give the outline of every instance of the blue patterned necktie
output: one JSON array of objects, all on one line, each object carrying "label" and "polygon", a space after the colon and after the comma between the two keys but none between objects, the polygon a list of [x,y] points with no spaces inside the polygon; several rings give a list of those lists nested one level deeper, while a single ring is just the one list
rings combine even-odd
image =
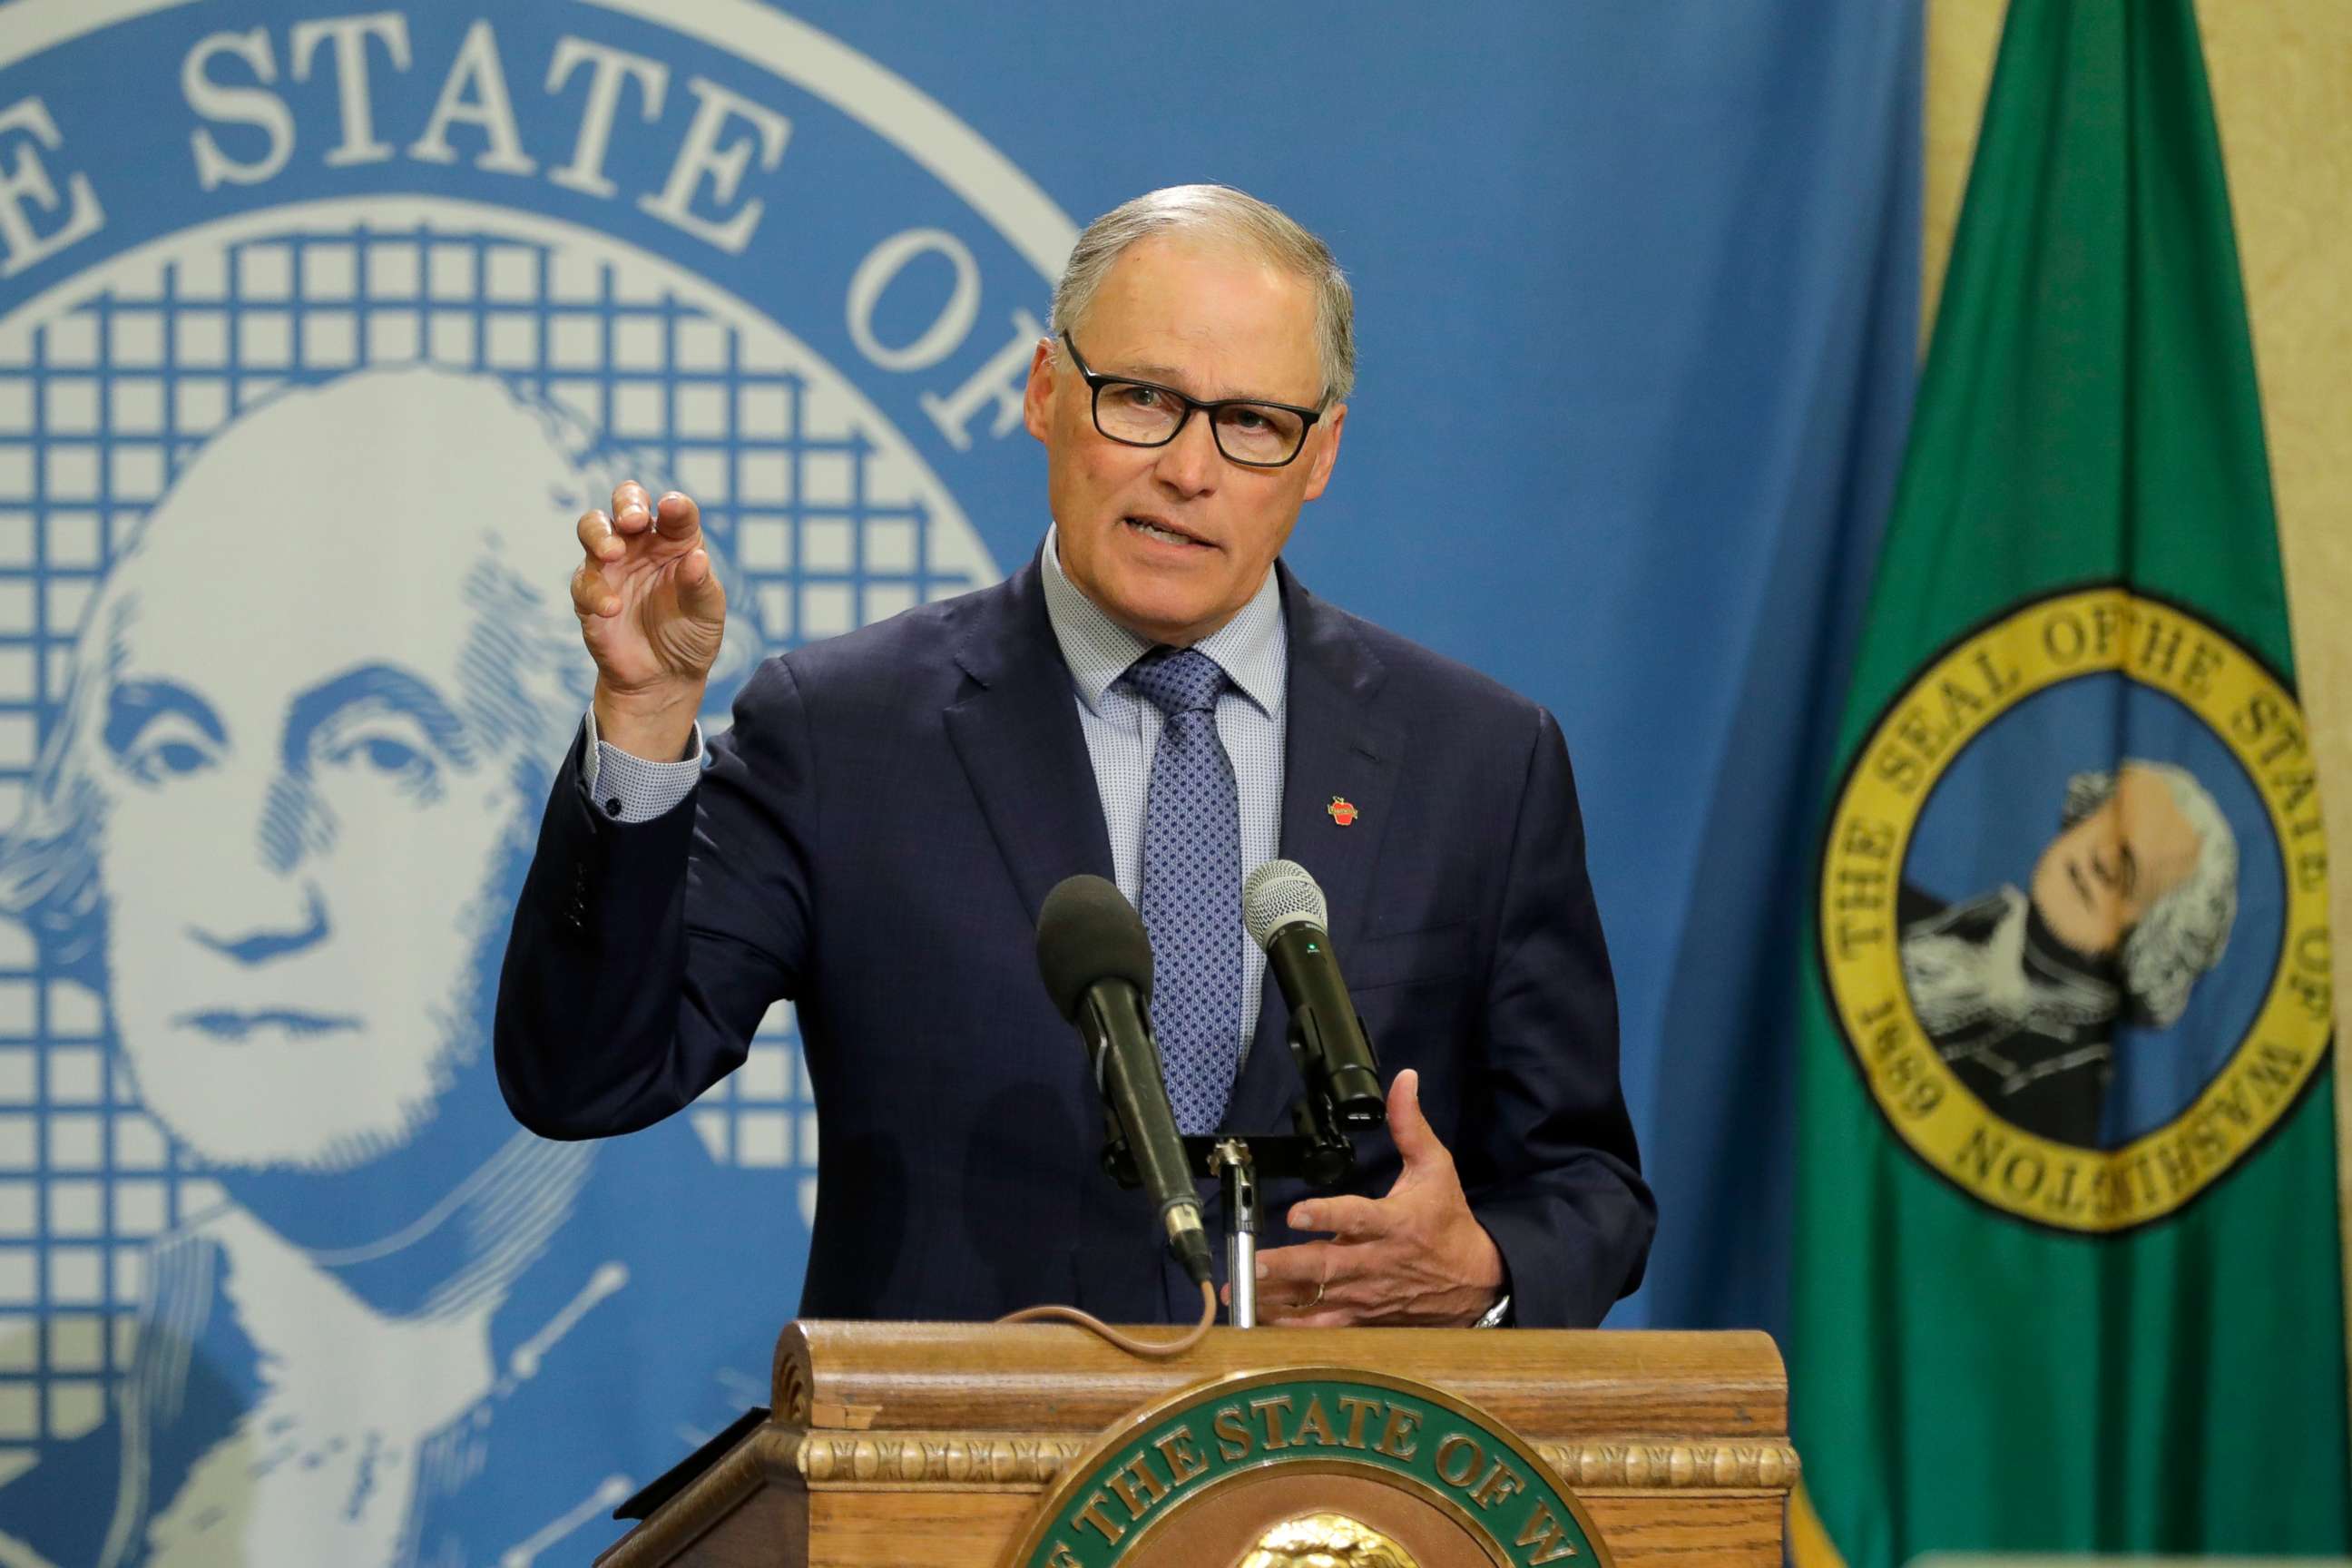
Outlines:
[{"label": "blue patterned necktie", "polygon": [[1151,1018],[1181,1132],[1211,1134],[1222,1121],[1236,1070],[1243,974],[1238,794],[1233,767],[1216,731],[1213,710],[1226,677],[1213,658],[1194,649],[1158,648],[1137,660],[1127,679],[1165,718],[1150,771],[1145,822],[1140,912],[1153,949],[1155,975]]}]

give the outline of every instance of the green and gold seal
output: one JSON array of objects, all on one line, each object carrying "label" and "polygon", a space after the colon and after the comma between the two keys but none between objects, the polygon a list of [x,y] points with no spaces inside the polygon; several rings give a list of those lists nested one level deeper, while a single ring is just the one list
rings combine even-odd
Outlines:
[{"label": "green and gold seal", "polygon": [[[2058,1231],[2112,1235],[2174,1215],[2235,1167],[2281,1121],[2321,1066],[2331,1037],[2326,868],[2309,739],[2293,690],[2232,637],[2177,605],[2106,585],[2036,598],[1964,636],[1917,672],[1866,734],[1835,800],[1823,847],[1817,909],[1820,954],[1830,1005],[1873,1103],[1906,1146],[1943,1179],[2000,1211]],[[2054,756],[2074,758],[2060,790],[2019,780]],[[1950,886],[1932,894],[1921,886],[1931,859]]]},{"label": "green and gold seal", "polygon": [[1610,1561],[1583,1510],[1533,1451],[1478,1409],[1422,1384],[1349,1369],[1305,1368],[1236,1376],[1183,1392],[1127,1423],[1070,1468],[1044,1501],[1010,1563],[1027,1568],[1158,1568],[1161,1564],[1310,1564],[1314,1568],[1443,1568],[1461,1563],[1507,1568]]}]

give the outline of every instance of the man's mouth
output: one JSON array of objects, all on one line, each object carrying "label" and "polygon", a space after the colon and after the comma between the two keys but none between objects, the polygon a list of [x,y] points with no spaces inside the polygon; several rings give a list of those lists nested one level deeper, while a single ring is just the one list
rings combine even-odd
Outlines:
[{"label": "man's mouth", "polygon": [[1156,518],[1131,514],[1122,520],[1124,525],[1143,537],[1160,542],[1183,547],[1211,549],[1215,548],[1210,542]]},{"label": "man's mouth", "polygon": [[355,1016],[282,1009],[250,1010],[208,1009],[177,1015],[172,1021],[175,1026],[191,1026],[219,1038],[239,1042],[264,1029],[276,1029],[299,1037],[357,1029],[361,1021]]}]

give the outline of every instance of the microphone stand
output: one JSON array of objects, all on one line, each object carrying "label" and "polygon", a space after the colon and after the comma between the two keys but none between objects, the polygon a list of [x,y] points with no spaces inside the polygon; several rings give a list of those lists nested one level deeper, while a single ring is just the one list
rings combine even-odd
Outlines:
[{"label": "microphone stand", "polygon": [[1208,1162],[1221,1180],[1226,1222],[1226,1257],[1230,1295],[1228,1317],[1232,1328],[1256,1328],[1256,1284],[1255,1269],[1256,1251],[1257,1189],[1251,1152],[1245,1141],[1230,1137],[1217,1141]]},{"label": "microphone stand", "polygon": [[[1242,1329],[1257,1327],[1255,1265],[1260,1179],[1301,1178],[1320,1190],[1338,1186],[1354,1170],[1355,1155],[1324,1074],[1314,1070],[1320,1058],[1301,1057],[1310,1089],[1294,1109],[1295,1133],[1244,1138],[1234,1134],[1187,1135],[1181,1141],[1188,1167],[1195,1177],[1219,1180],[1224,1202],[1230,1326]],[[1106,1172],[1122,1187],[1140,1186],[1134,1161],[1115,1118],[1106,1117],[1109,1135],[1101,1155]]]}]

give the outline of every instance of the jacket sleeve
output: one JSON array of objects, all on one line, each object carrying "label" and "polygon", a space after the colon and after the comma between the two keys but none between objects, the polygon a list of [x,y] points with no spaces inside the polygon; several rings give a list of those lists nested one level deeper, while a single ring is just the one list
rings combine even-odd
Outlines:
[{"label": "jacket sleeve", "polygon": [[736,701],[732,729],[709,742],[709,763],[690,795],[661,816],[638,825],[606,820],[583,791],[580,771],[585,729],[557,776],[509,933],[493,1025],[498,1078],[509,1107],[524,1126],[545,1138],[577,1139],[632,1131],[671,1115],[742,1062],[751,1036],[772,1002],[796,994],[810,939],[808,847],[814,840],[814,759],[806,706],[791,669],[780,657],[762,664]]},{"label": "jacket sleeve", "polygon": [[1497,1245],[1507,1268],[1512,1320],[1520,1326],[1596,1327],[1612,1302],[1639,1284],[1655,1226],[1655,1202],[1641,1175],[1634,1137],[1620,1084],[1617,1012],[1609,961],[1584,859],[1584,837],[1566,748],[1555,721],[1542,712],[1531,753],[1503,885],[1497,938],[1486,1001],[1482,1072],[1474,1082],[1475,1146],[1456,1154],[1473,1211]]}]

